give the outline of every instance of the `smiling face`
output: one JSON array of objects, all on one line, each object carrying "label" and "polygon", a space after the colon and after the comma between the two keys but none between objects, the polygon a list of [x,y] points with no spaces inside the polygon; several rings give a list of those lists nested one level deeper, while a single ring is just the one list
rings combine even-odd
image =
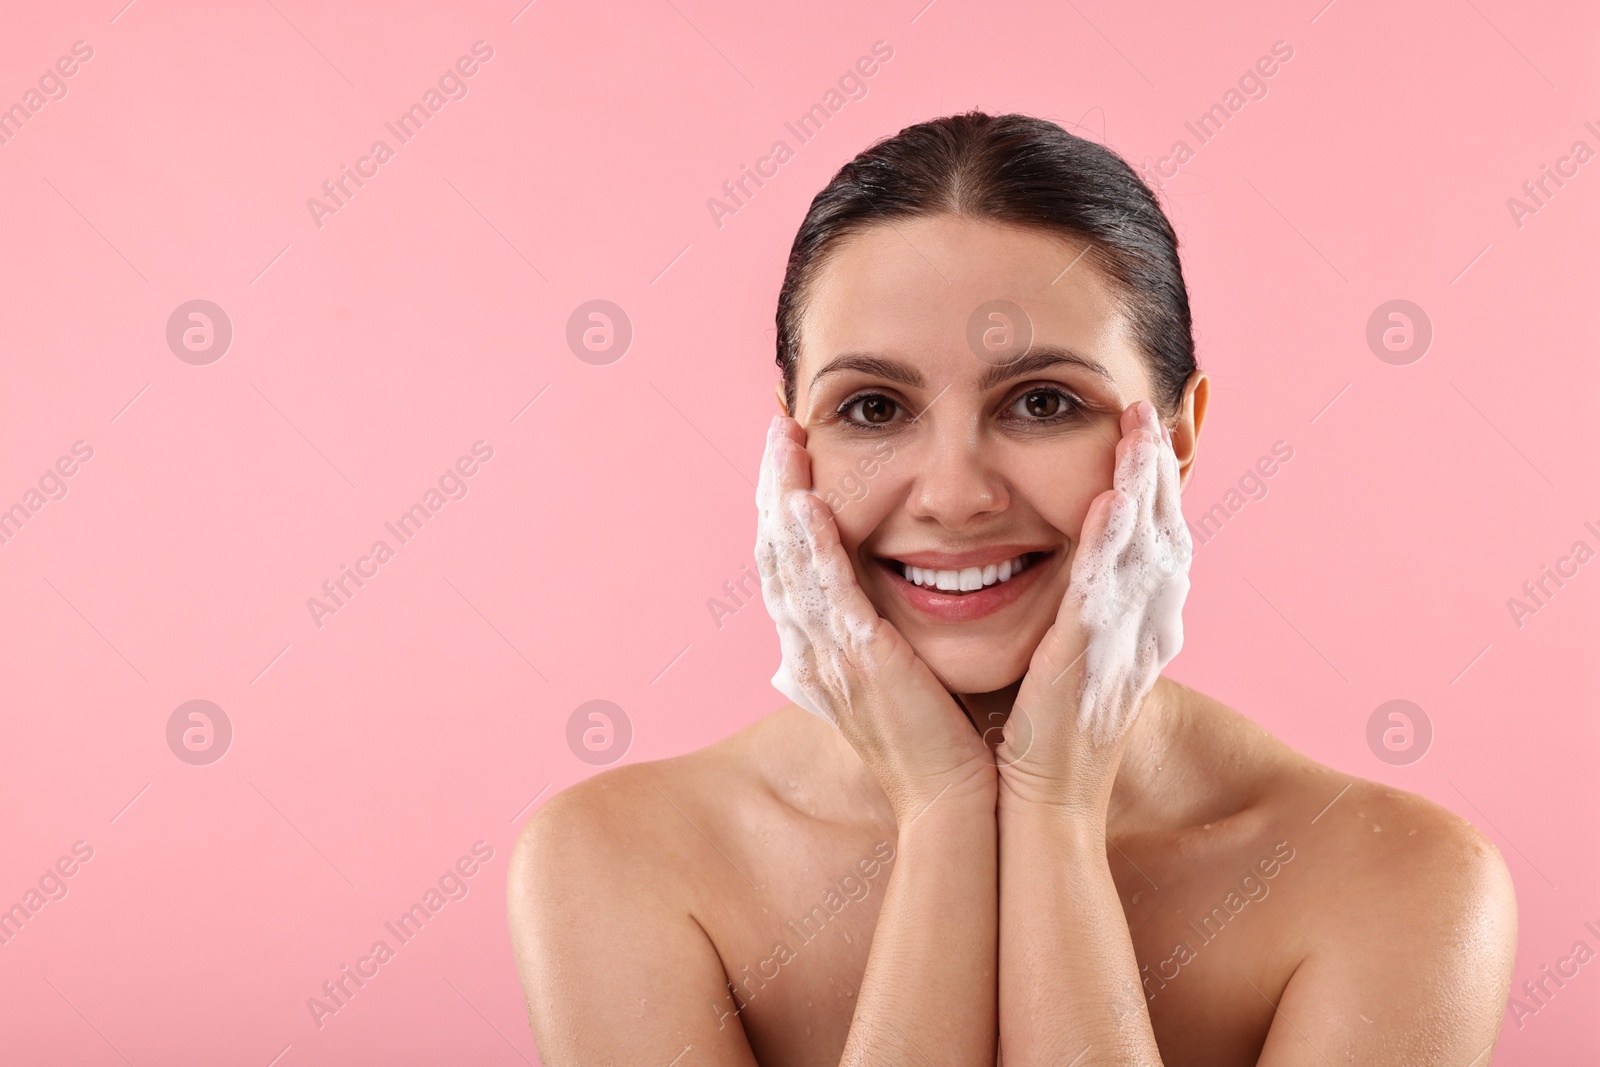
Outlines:
[{"label": "smiling face", "polygon": [[[833,251],[805,295],[794,416],[806,430],[815,493],[829,503],[862,590],[951,690],[966,693],[992,692],[1019,679],[1061,605],[1083,521],[1093,498],[1111,487],[1120,416],[1127,404],[1152,397],[1153,379],[1108,286],[1090,265],[1082,243],[1042,231],[940,215],[893,221],[845,238]],[[1031,344],[995,352],[969,344],[969,323],[980,306],[999,300],[1022,307],[1031,328]],[[1186,483],[1193,440],[1191,420],[1180,410],[1173,437]]]}]

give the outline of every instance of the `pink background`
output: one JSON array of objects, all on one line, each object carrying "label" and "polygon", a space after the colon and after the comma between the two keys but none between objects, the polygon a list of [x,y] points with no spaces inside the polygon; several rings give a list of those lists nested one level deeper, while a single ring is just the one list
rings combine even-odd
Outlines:
[{"label": "pink background", "polygon": [[[1295,454],[1198,554],[1178,679],[1226,701],[1316,760],[1434,798],[1496,841],[1518,886],[1518,986],[1600,924],[1595,667],[1600,561],[1589,563],[1519,629],[1505,602],[1600,521],[1594,437],[1597,161],[1518,227],[1505,202],[1600,124],[1594,7],[1547,2],[1170,4],[1158,17],[1103,0],[1030,6],[811,3],[759,14],[747,3],[320,5],[301,0],[220,4],[107,3],[18,7],[0,38],[0,104],[17,101],[80,39],[94,54],[0,151],[6,356],[0,370],[0,507],[10,507],[80,439],[94,455],[0,550],[0,704],[4,717],[0,907],[19,900],[80,839],[94,854],[0,951],[0,1061],[84,1064],[535,1063],[503,917],[506,857],[531,804],[598,770],[568,748],[567,719],[585,700],[615,701],[632,723],[631,762],[704,746],[776,708],[777,639],[759,602],[714,625],[706,602],[753,560],[753,486],[774,382],[772,316],[786,251],[810,198],[851,154],[909,124],[969,107],[1040,114],[1151,164],[1277,40],[1295,54],[1162,191],[1182,240],[1202,360],[1216,388],[1186,509],[1194,521],[1281,439]],[[338,1013],[315,1023],[306,1004],[480,839],[494,856]],[[1507,1013],[1495,1064],[1567,1063],[1596,1048],[1600,963],[1591,963],[1520,1030]],[[320,629],[305,606],[480,439],[494,457]],[[569,315],[592,298],[618,303],[634,326],[631,347],[609,366],[580,361],[564,339]],[[224,758],[203,767],[178,760],[165,736],[173,709],[194,698],[216,702],[235,730]],[[1435,336],[1420,362],[1390,366],[1364,340],[1373,309],[1400,297],[1423,307]],[[1372,709],[1399,697],[1423,707],[1435,737],[1419,762],[1380,762],[1365,739]],[[180,361],[164,337],[175,307],[210,299],[232,320],[232,346],[209,366]],[[383,129],[481,39],[494,54],[407,145]],[[784,129],[881,39],[894,55],[807,145]],[[305,203],[381,136],[396,154],[319,229]],[[782,137],[796,155],[719,229],[706,202]]]}]

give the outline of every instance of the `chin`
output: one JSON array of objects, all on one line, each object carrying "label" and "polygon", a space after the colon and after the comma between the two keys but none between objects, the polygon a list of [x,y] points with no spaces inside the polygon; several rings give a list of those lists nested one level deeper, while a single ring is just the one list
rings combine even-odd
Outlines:
[{"label": "chin", "polygon": [[965,694],[994,693],[1024,678],[1032,656],[1032,649],[1023,649],[1009,642],[1006,647],[992,647],[985,643],[964,641],[959,648],[929,649],[917,648],[918,654],[949,691]]},{"label": "chin", "polygon": [[[993,693],[1019,682],[1026,674],[1039,643],[1054,623],[1067,585],[1065,569],[1070,564],[1070,554],[1052,550],[1032,554],[1031,566],[1000,588],[1016,592],[1007,600],[986,605],[976,618],[932,620],[929,614],[953,615],[978,599],[975,595],[941,596],[913,590],[893,561],[875,558],[862,587],[881,615],[897,627],[947,690],[961,694]],[[997,587],[988,585],[983,592],[992,598]],[[919,602],[930,605],[926,612],[915,607]]]}]

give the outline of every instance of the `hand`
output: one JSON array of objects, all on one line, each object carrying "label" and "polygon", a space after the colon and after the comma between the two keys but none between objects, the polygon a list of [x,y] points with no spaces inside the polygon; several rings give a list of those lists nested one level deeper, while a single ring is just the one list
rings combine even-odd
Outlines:
[{"label": "hand", "polygon": [[779,632],[783,660],[771,684],[796,704],[836,725],[875,775],[899,818],[913,818],[938,798],[987,798],[992,810],[996,780],[992,754],[959,707],[905,638],[881,616],[859,586],[829,507],[813,493],[810,457],[804,447],[805,431],[794,419],[779,415],[770,427],[757,488],[758,534],[755,550],[765,605]]},{"label": "hand", "polygon": [[1025,800],[1056,804],[1103,820],[1123,745],[1146,694],[1182,645],[1181,609],[1188,593],[1192,544],[1181,510],[1177,463],[1169,431],[1161,427],[1152,404],[1141,400],[1123,411],[1113,487],[1095,498],[1087,512],[1058,618],[1035,651],[1005,731],[1006,740],[996,753],[1004,792]]}]

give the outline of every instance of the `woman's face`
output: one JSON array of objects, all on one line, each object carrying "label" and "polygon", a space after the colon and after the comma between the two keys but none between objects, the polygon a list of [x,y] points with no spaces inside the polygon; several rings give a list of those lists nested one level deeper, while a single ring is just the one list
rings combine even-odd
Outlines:
[{"label": "woman's face", "polygon": [[[1043,232],[944,215],[881,224],[844,240],[814,280],[802,314],[795,411],[791,413],[806,430],[815,493],[830,505],[859,583],[878,611],[902,633],[948,689],[965,693],[992,692],[1020,679],[1061,604],[1090,501],[1111,487],[1120,414],[1131,402],[1152,398],[1152,379],[1109,290],[1089,264],[1082,243]],[[1186,483],[1194,436],[1175,425],[1174,442]],[[956,588],[940,591],[937,571],[954,572]],[[998,578],[1019,555],[1025,565],[1005,582]],[[1025,322],[1002,306],[989,318],[998,300],[1023,310]],[[919,583],[907,564],[934,572]]]}]

